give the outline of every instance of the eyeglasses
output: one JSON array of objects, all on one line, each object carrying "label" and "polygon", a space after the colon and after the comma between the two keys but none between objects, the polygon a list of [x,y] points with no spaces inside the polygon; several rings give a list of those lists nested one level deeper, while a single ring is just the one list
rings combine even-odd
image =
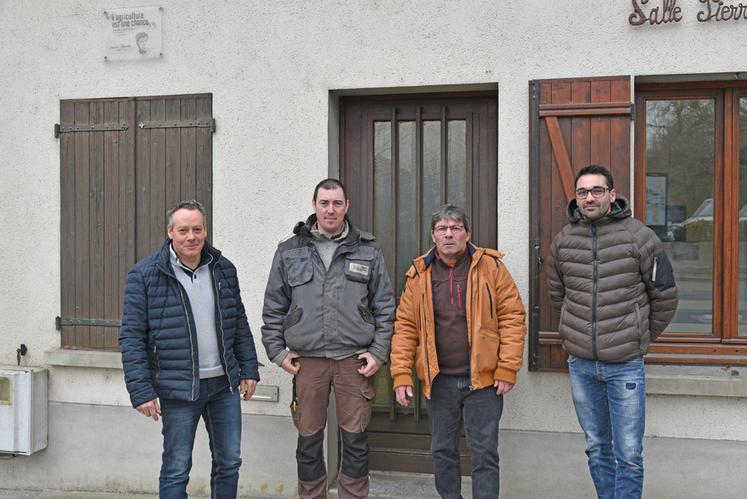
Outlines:
[{"label": "eyeglasses", "polygon": [[453,226],[438,226],[434,228],[434,232],[439,235],[445,235],[449,229],[453,234],[459,234],[465,230],[464,226],[458,225]]},{"label": "eyeglasses", "polygon": [[590,192],[594,198],[600,198],[610,189],[606,187],[596,186],[590,189],[580,188],[575,191],[576,197],[580,199],[583,199],[587,197]]}]

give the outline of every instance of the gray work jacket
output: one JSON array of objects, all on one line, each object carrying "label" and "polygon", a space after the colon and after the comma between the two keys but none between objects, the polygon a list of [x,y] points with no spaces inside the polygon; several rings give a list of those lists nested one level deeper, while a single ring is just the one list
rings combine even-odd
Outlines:
[{"label": "gray work jacket", "polygon": [[265,293],[263,313],[262,341],[269,359],[280,364],[289,350],[307,357],[341,358],[366,351],[372,354],[381,366],[388,361],[395,306],[394,297],[381,250],[375,245],[373,236],[355,229],[348,220],[349,232],[335,252],[328,270],[324,265],[312,240],[311,229],[317,220],[313,214],[305,223],[299,223],[294,229],[294,236],[280,244],[275,254]]}]

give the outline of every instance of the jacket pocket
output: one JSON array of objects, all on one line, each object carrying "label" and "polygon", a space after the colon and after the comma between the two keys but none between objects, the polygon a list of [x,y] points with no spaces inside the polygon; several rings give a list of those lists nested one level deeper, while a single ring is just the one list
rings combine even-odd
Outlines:
[{"label": "jacket pocket", "polygon": [[365,380],[365,384],[361,389],[361,406],[360,410],[361,424],[360,431],[364,432],[370,423],[371,419],[373,402],[375,395],[372,379],[368,378]]},{"label": "jacket pocket", "polygon": [[359,303],[357,306],[359,314],[364,321],[365,322],[372,325],[375,325],[375,320],[370,310],[364,305]]},{"label": "jacket pocket", "polygon": [[476,353],[477,369],[479,373],[489,372],[493,373],[498,366],[498,362],[500,346],[500,339],[498,333],[487,328],[481,328],[479,334],[480,343],[472,346]]},{"label": "jacket pocket", "polygon": [[295,305],[284,318],[283,321],[283,331],[287,330],[295,325],[299,323],[303,315],[303,309]]},{"label": "jacket pocket", "polygon": [[286,272],[288,283],[291,287],[298,287],[311,281],[313,277],[313,266],[308,256],[304,256],[302,257],[288,257],[284,259],[285,261]]},{"label": "jacket pocket", "polygon": [[424,357],[424,349],[421,345],[417,345],[416,348],[415,363],[415,367],[416,375],[419,379],[424,380],[426,379],[426,361]]},{"label": "jacket pocket", "polygon": [[486,290],[489,304],[489,315],[491,320],[493,319],[494,315],[494,306],[492,294],[489,287],[488,283],[485,283]]},{"label": "jacket pocket", "polygon": [[348,280],[363,283],[368,283],[371,277],[372,269],[372,261],[368,260],[348,258],[345,262],[345,275]]}]

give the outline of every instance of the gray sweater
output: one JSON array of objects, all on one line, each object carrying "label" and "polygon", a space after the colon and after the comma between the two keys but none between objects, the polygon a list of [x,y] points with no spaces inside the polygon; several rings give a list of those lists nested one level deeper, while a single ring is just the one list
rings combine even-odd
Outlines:
[{"label": "gray sweater", "polygon": [[170,247],[171,256],[170,261],[176,277],[187,293],[195,324],[198,348],[200,379],[222,376],[224,372],[220,362],[220,356],[217,343],[217,332],[215,326],[215,300],[214,287],[209,265],[212,260],[212,256],[193,271],[180,262],[172,247]]}]

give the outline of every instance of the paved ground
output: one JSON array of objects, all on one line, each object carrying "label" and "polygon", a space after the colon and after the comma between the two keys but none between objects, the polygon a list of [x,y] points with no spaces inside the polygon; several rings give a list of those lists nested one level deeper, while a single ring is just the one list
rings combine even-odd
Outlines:
[{"label": "paved ground", "polygon": [[[439,499],[433,484],[433,475],[426,475],[407,473],[393,473],[371,472],[370,499]],[[9,490],[0,488],[0,499],[157,499],[157,495],[141,494],[94,493],[90,492],[41,490],[33,491]],[[463,498],[470,499],[470,479],[466,477],[463,482]],[[337,499],[337,491],[333,489],[329,494],[331,499]],[[241,499],[261,499],[247,496],[240,496]],[[194,496],[189,497],[196,499],[203,499],[204,496]]]}]

